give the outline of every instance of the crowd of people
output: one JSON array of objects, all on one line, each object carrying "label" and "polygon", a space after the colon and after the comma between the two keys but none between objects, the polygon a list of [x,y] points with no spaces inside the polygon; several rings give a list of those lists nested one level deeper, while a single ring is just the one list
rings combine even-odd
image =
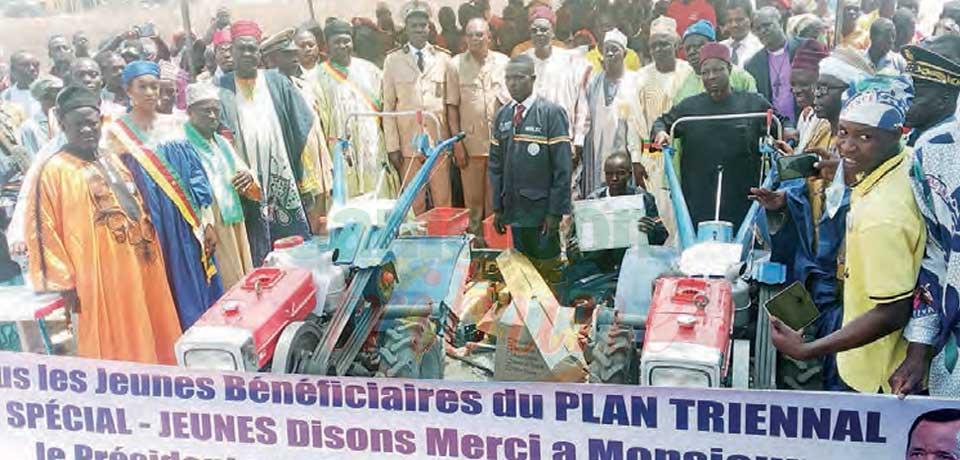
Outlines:
[{"label": "crowd of people", "polygon": [[[41,73],[39,58],[24,50],[11,55],[9,86],[0,93],[0,177],[17,195],[16,206],[7,215],[1,278],[7,283],[24,282],[11,258],[26,257],[22,276],[36,290],[63,293],[75,315],[80,356],[172,364],[173,342],[223,293],[261,263],[279,238],[323,234],[333,186],[333,154],[339,139],[347,139],[345,180],[348,196],[396,197],[422,165],[419,134],[436,142],[463,131],[465,136],[431,173],[428,185],[412,205],[416,215],[435,207],[461,206],[470,209],[469,230],[482,246],[482,221],[491,216],[497,233],[511,232],[514,244],[550,280],[579,253],[568,217],[574,201],[642,193],[647,214],[636,224],[652,244],[676,245],[677,227],[664,162],[674,161],[693,223],[719,218],[739,226],[753,200],[759,201],[773,259],[788,266],[788,280],[802,283],[820,309],[813,342],[774,318],[771,338],[784,354],[800,359],[823,358],[825,388],[837,391],[918,393],[960,398],[960,371],[955,372],[960,334],[960,258],[952,254],[960,211],[957,207],[960,127],[956,117],[960,78],[960,1],[948,1],[934,30],[918,29],[916,0],[841,0],[834,13],[825,1],[773,0],[566,1],[556,10],[550,1],[511,1],[497,17],[486,0],[437,11],[425,0],[410,0],[394,14],[386,3],[378,5],[374,18],[331,18],[265,34],[254,20],[236,20],[222,7],[203,34],[179,32],[166,43],[151,24],[134,27],[92,46],[83,32],[48,39],[50,69]],[[782,156],[816,155],[815,174],[762,187],[761,145],[770,142],[765,118],[728,118],[676,125],[685,116],[773,113],[787,129],[773,145]],[[354,116],[372,112],[421,112],[426,117]],[[616,271],[616,256],[594,269]],[[668,144],[677,150],[673,160],[660,151]],[[841,15],[836,35],[828,17]]]}]

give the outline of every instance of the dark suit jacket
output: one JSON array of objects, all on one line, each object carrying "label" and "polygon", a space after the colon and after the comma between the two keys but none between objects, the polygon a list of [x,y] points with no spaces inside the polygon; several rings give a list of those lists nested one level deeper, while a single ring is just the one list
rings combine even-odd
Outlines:
[{"label": "dark suit jacket", "polygon": [[492,191],[492,207],[495,212],[502,212],[506,223],[519,227],[535,227],[540,226],[547,214],[562,216],[571,212],[571,191],[572,154],[568,120],[564,108],[538,97],[529,109],[518,127],[514,127],[512,122],[516,103],[508,104],[499,110],[492,126],[492,135],[488,163],[488,178]]},{"label": "dark suit jacket", "polygon": [[[768,53],[765,49],[761,49],[752,56],[744,65],[744,69],[753,76],[756,82],[758,92],[764,96],[769,101],[773,101],[772,92],[772,87],[769,69]],[[804,39],[800,38],[787,39],[786,47],[791,63],[797,49]],[[794,114],[800,114],[800,108],[794,100]]]}]

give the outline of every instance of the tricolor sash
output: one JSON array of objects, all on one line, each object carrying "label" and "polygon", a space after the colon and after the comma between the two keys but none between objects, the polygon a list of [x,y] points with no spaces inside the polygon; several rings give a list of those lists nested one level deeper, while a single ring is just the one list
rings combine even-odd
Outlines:
[{"label": "tricolor sash", "polygon": [[339,82],[348,84],[353,89],[362,96],[365,101],[372,111],[377,112],[382,111],[382,101],[375,96],[373,92],[363,87],[355,81],[349,78],[346,68],[333,63],[329,59],[322,64],[321,68],[332,76]]},{"label": "tricolor sash", "polygon": [[[202,238],[202,233],[198,232],[201,223],[198,213],[198,207],[192,196],[186,193],[186,185],[176,172],[167,162],[164,157],[160,156],[146,145],[146,137],[125,117],[121,117],[111,124],[114,128],[114,136],[122,145],[128,154],[132,156],[176,207],[185,221],[198,236]],[[202,255],[201,258],[208,281],[218,272],[210,259]]]}]

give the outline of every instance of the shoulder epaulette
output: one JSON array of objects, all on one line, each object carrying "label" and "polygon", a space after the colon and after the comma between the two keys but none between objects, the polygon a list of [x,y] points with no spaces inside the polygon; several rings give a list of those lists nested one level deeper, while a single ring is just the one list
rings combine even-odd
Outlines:
[{"label": "shoulder epaulette", "polygon": [[453,53],[449,50],[445,48],[435,45],[433,45],[433,48],[437,50],[447,54],[451,56],[453,56]]}]

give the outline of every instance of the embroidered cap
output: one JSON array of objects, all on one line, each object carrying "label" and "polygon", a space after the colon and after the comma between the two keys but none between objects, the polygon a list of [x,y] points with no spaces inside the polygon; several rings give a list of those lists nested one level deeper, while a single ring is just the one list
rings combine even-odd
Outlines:
[{"label": "embroidered cap", "polygon": [[188,85],[186,89],[186,100],[187,108],[198,102],[210,100],[220,101],[219,88],[208,82],[201,82]]},{"label": "embroidered cap", "polygon": [[908,46],[903,50],[903,54],[907,61],[907,73],[915,80],[920,79],[955,88],[960,88],[960,36],[952,35],[942,35],[926,41],[919,45]]}]

